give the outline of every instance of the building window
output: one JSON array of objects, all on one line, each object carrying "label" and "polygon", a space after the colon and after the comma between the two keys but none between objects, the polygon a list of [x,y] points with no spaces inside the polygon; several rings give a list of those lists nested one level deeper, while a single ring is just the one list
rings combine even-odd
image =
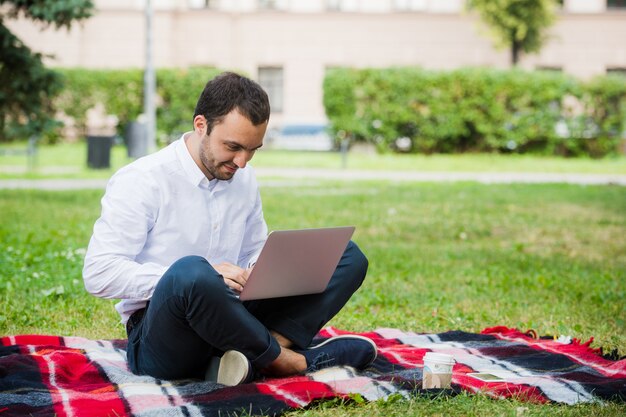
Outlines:
[{"label": "building window", "polygon": [[393,5],[394,9],[399,12],[420,11],[425,11],[427,6],[426,0],[394,0]]},{"label": "building window", "polygon": [[289,4],[288,0],[258,0],[258,8],[261,10],[287,10],[289,5]]},{"label": "building window", "polygon": [[263,10],[273,10],[277,8],[277,1],[275,0],[259,0],[259,8]]},{"label": "building window", "polygon": [[268,94],[271,107],[273,113],[279,113],[283,111],[283,67],[259,67],[258,74],[259,83]]},{"label": "building window", "polygon": [[191,9],[218,9],[220,0],[188,0],[188,4]]},{"label": "building window", "polygon": [[327,0],[326,3],[326,9],[329,11],[340,11],[341,9],[341,1],[339,0]]},{"label": "building window", "polygon": [[610,9],[622,9],[626,8],[626,0],[607,0],[607,8]]},{"label": "building window", "polygon": [[326,0],[326,9],[329,11],[356,12],[355,11],[359,10],[359,4],[358,0]]}]

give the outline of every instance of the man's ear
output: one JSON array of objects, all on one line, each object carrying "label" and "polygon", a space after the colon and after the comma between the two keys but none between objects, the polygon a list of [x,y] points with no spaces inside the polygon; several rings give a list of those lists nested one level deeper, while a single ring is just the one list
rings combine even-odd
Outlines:
[{"label": "man's ear", "polygon": [[206,133],[207,129],[207,123],[206,118],[202,115],[197,115],[196,117],[195,115],[193,122],[194,126],[194,130],[199,136],[203,136]]}]

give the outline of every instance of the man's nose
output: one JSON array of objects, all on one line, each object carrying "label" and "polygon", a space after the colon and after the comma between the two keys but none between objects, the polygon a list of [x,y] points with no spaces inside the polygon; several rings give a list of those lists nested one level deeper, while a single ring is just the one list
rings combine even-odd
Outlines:
[{"label": "man's nose", "polygon": [[240,151],[242,152],[238,152],[233,161],[238,168],[244,168],[247,164],[247,162],[251,159],[251,155],[249,155],[249,153],[245,151]]}]

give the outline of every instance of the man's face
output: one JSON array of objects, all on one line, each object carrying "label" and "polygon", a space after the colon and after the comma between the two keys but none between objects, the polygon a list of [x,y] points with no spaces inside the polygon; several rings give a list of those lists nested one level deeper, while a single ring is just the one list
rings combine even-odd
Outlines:
[{"label": "man's face", "polygon": [[268,122],[256,126],[235,109],[225,116],[221,122],[214,125],[210,133],[206,135],[206,127],[200,143],[199,156],[201,164],[200,168],[209,179],[230,180],[239,168],[244,168],[254,155],[255,151],[263,145],[263,140]]}]

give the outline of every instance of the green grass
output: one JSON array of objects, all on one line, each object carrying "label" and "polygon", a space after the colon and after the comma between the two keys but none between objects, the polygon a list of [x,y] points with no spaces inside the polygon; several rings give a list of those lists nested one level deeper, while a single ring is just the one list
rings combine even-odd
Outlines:
[{"label": "green grass", "polygon": [[[346,167],[350,169],[369,170],[442,172],[538,172],[561,173],[616,174],[626,174],[626,156],[613,157],[597,160],[586,158],[566,158],[525,155],[473,154],[456,154],[452,155],[440,154],[433,155],[413,154],[368,154],[353,152],[348,154]],[[315,168],[342,168],[342,159],[340,153],[306,152],[296,152],[268,150],[256,154],[253,165],[260,167],[283,167],[296,168],[300,167]]]},{"label": "green grass", "polygon": [[[354,238],[371,261],[366,283],[330,325],[358,332],[387,326],[418,332],[436,332],[454,329],[477,331],[494,324],[536,330],[541,334],[568,335],[584,340],[595,337],[594,345],[626,355],[626,194],[622,187],[561,185],[483,185],[472,183],[412,184],[385,182],[322,182],[304,188],[294,181],[261,190],[269,229],[355,224],[357,228]],[[0,190],[0,334],[46,333],[101,338],[126,337],[110,301],[97,299],[85,293],[81,279],[82,257],[98,214],[101,191],[59,192]],[[620,416],[626,413],[624,404],[568,406],[527,404],[511,400],[497,401],[478,395],[462,395],[452,398],[406,400],[360,404],[335,402],[292,413],[288,416],[403,416],[407,415],[510,416],[556,415],[561,416]]]},{"label": "green grass", "polygon": [[120,146],[114,146],[111,151],[110,160],[111,167],[107,169],[88,169],[87,164],[87,146],[85,142],[54,145],[43,145],[38,147],[35,159],[35,166],[33,170],[28,169],[29,162],[27,156],[22,154],[11,154],[3,155],[3,150],[13,151],[18,150],[24,150],[26,145],[22,144],[0,144],[0,178],[26,178],[30,179],[43,178],[108,178],[119,168],[132,161],[127,155],[126,147]]},{"label": "green grass", "polygon": [[[528,172],[610,174],[626,174],[626,156],[610,157],[599,160],[584,158],[565,158],[524,155],[473,154],[451,155],[413,155],[389,154],[381,155],[350,152],[346,160],[347,169],[438,172]],[[78,178],[108,178],[116,169],[132,161],[127,157],[125,146],[114,146],[111,155],[111,169],[95,170],[86,168],[87,152],[85,142],[39,147],[36,168],[31,172],[26,171],[28,159],[23,155],[2,155],[2,149],[20,148],[26,145],[0,145],[0,178]],[[254,167],[316,168],[337,169],[343,167],[341,154],[334,152],[295,152],[264,149],[257,153],[253,161]]]},{"label": "green grass", "polygon": [[284,414],[288,417],[326,417],[330,416],[355,417],[396,417],[419,416],[448,417],[479,417],[488,416],[531,417],[541,416],[560,417],[570,417],[574,416],[585,417],[623,416],[626,408],[621,404],[607,404],[603,406],[583,404],[574,406],[558,405],[542,405],[525,403],[513,400],[493,400],[483,395],[477,394],[462,394],[455,397],[419,398],[408,400],[394,398],[390,401],[381,401],[370,403],[348,403],[340,401],[331,401],[305,411],[295,411]]}]

